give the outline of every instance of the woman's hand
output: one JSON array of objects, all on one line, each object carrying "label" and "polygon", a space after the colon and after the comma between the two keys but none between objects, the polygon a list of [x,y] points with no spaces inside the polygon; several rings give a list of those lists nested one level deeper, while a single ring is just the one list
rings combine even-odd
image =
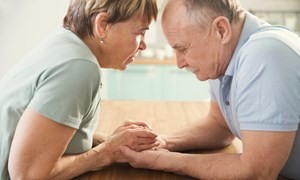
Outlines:
[{"label": "woman's hand", "polygon": [[[111,135],[114,135],[126,129],[133,129],[138,127],[140,128],[142,127],[149,130],[152,130],[149,125],[144,122],[135,122],[131,120],[126,120],[123,125],[117,128]],[[104,142],[108,137],[108,135],[98,131],[94,133],[93,138],[93,147],[94,147]]]},{"label": "woman's hand", "polygon": [[157,139],[156,138],[157,136],[150,128],[146,123],[140,122],[126,121],[123,125],[118,128],[109,136],[106,139],[102,144],[103,144],[105,151],[109,159],[110,165],[111,163],[120,162],[127,162],[127,158],[124,157],[120,150],[120,146],[125,146],[136,151],[141,151],[154,148],[158,145]]},{"label": "woman's hand", "polygon": [[147,129],[151,131],[152,131],[151,127],[147,124],[145,122],[141,122],[137,121],[128,120],[124,122],[124,124],[117,128],[112,134],[113,135],[118,133],[122,131],[127,129],[142,128]]}]

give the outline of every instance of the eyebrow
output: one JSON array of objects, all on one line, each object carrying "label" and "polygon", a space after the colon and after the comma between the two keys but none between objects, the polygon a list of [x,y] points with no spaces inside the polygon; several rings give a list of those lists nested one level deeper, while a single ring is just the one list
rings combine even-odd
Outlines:
[{"label": "eyebrow", "polygon": [[149,27],[144,27],[139,30],[149,30]]}]

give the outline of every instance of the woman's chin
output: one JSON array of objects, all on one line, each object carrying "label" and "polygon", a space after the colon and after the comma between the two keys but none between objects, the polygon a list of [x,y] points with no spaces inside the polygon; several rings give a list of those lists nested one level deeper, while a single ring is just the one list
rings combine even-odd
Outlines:
[{"label": "woman's chin", "polygon": [[132,58],[128,58],[125,63],[127,65],[133,63],[135,59],[134,57],[130,57]]}]

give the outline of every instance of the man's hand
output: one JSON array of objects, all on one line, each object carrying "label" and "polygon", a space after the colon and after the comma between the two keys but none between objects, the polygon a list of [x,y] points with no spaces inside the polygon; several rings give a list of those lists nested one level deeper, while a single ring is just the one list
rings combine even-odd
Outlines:
[{"label": "man's hand", "polygon": [[122,146],[124,147],[121,147],[122,154],[127,158],[129,164],[133,167],[138,168],[155,169],[158,167],[155,165],[160,164],[165,162],[163,161],[161,161],[160,158],[163,152],[169,151],[165,149],[149,150],[138,152],[131,149],[126,146]]},{"label": "man's hand", "polygon": [[158,135],[156,138],[156,140],[157,146],[153,148],[156,150],[161,149],[166,149],[167,142],[165,138],[164,137],[164,136]]}]

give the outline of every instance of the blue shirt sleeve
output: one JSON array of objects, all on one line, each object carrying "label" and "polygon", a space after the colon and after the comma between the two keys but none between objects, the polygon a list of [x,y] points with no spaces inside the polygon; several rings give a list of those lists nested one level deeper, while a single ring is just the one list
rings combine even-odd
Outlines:
[{"label": "blue shirt sleeve", "polygon": [[268,38],[270,39],[258,39],[252,41],[244,47],[240,56],[240,60],[238,65],[236,89],[237,114],[240,124],[240,128],[246,130],[259,130],[292,131],[297,130],[300,116],[300,59],[296,52],[288,47],[285,43],[277,39]]}]

